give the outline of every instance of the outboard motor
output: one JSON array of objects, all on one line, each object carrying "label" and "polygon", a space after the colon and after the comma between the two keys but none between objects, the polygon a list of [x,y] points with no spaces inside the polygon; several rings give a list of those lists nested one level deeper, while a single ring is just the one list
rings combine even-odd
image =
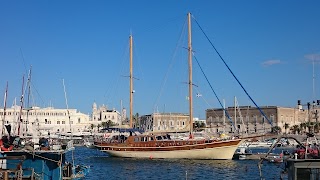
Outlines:
[{"label": "outboard motor", "polygon": [[20,137],[15,137],[13,143],[12,143],[15,147],[19,147],[21,145],[21,141]]}]

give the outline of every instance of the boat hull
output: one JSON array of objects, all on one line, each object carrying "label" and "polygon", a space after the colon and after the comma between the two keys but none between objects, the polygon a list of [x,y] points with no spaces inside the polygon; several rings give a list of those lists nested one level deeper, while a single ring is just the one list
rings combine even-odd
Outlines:
[{"label": "boat hull", "polygon": [[242,141],[239,138],[238,140],[234,140],[217,142],[207,143],[201,144],[180,146],[164,147],[130,147],[132,148],[125,147],[96,145],[100,150],[107,153],[111,156],[117,157],[132,158],[139,158],[172,159],[232,159],[234,153]]}]

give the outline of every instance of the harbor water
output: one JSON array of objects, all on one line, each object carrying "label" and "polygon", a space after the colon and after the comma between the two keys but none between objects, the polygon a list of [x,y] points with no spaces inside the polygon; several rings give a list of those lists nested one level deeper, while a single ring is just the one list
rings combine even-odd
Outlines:
[{"label": "harbor water", "polygon": [[[258,166],[258,160],[198,160],[176,159],[172,160],[160,159],[142,159],[118,158],[108,157],[108,155],[96,149],[91,149],[84,147],[76,147],[74,154],[76,164],[84,164],[90,166],[90,171],[85,180],[101,180],[105,179],[112,180],[117,180],[121,179],[128,180],[137,180],[135,179],[144,180],[157,179],[172,180],[170,179],[179,180],[218,179],[235,179],[258,180],[260,177]],[[264,162],[262,168],[263,179],[279,179],[286,176],[284,174],[280,175],[285,165],[274,163]]]}]

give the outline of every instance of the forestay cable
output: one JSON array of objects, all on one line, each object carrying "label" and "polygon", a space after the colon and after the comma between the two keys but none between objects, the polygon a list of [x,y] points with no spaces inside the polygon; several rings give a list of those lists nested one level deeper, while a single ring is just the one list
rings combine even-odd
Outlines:
[{"label": "forestay cable", "polygon": [[226,114],[227,117],[231,123],[234,128],[237,129],[234,124],[232,120],[229,115],[228,111],[226,111],[225,106],[224,108],[220,100],[217,95],[208,79],[201,66],[198,60],[194,54],[193,52],[193,57],[194,57],[198,65],[206,80],[214,94],[218,101],[220,105]]},{"label": "forestay cable", "polygon": [[211,41],[202,28],[194,17],[195,16],[192,16],[198,26],[206,38],[214,49],[215,51],[218,55],[224,64],[235,79],[244,91],[246,94],[254,104],[260,112],[268,121],[271,125],[272,126],[273,126],[273,122],[270,120],[269,119],[261,109],[251,97],[243,86],[233,72],[229,67],[216,48]]}]

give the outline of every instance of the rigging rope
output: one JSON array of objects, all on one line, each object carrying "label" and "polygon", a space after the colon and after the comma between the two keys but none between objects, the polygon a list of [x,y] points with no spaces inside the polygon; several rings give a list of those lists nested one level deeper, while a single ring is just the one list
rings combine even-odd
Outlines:
[{"label": "rigging rope", "polygon": [[265,114],[252,98],[248,93],[241,83],[240,82],[233,72],[222,57],[216,48],[211,41],[202,28],[195,18],[192,16],[198,26],[206,38],[214,49],[215,51],[218,55],[224,64],[235,79],[244,91],[249,98],[254,104],[260,112],[268,121],[271,125],[272,126],[273,126],[273,122],[269,120]]},{"label": "rigging rope", "polygon": [[234,124],[232,120],[229,115],[228,111],[226,111],[226,110],[223,106],[220,100],[217,95],[208,79],[201,66],[198,60],[194,54],[193,52],[193,57],[194,57],[198,65],[206,80],[214,94],[218,101],[220,105],[224,111],[227,117],[231,123],[234,128],[237,129]]},{"label": "rigging rope", "polygon": [[25,152],[29,154],[43,159],[57,163],[61,163],[59,159],[59,161],[57,161],[53,159],[48,158],[40,155],[35,154],[35,151],[29,152],[31,151],[25,150],[22,151]]},{"label": "rigging rope", "polygon": [[187,19],[184,23],[182,30],[180,33],[180,35],[177,45],[176,43],[176,47],[174,51],[173,56],[171,60],[170,64],[162,81],[162,85],[160,89],[159,93],[156,100],[154,104],[154,110],[155,110],[157,105],[159,102],[160,97],[161,97],[164,90],[164,86],[165,86],[168,79],[168,77],[169,73],[173,66],[173,63],[175,59],[177,52],[177,50],[179,46],[179,42],[183,41],[182,40],[183,34],[184,36],[183,32],[184,33],[187,26],[186,27],[187,23]]}]

